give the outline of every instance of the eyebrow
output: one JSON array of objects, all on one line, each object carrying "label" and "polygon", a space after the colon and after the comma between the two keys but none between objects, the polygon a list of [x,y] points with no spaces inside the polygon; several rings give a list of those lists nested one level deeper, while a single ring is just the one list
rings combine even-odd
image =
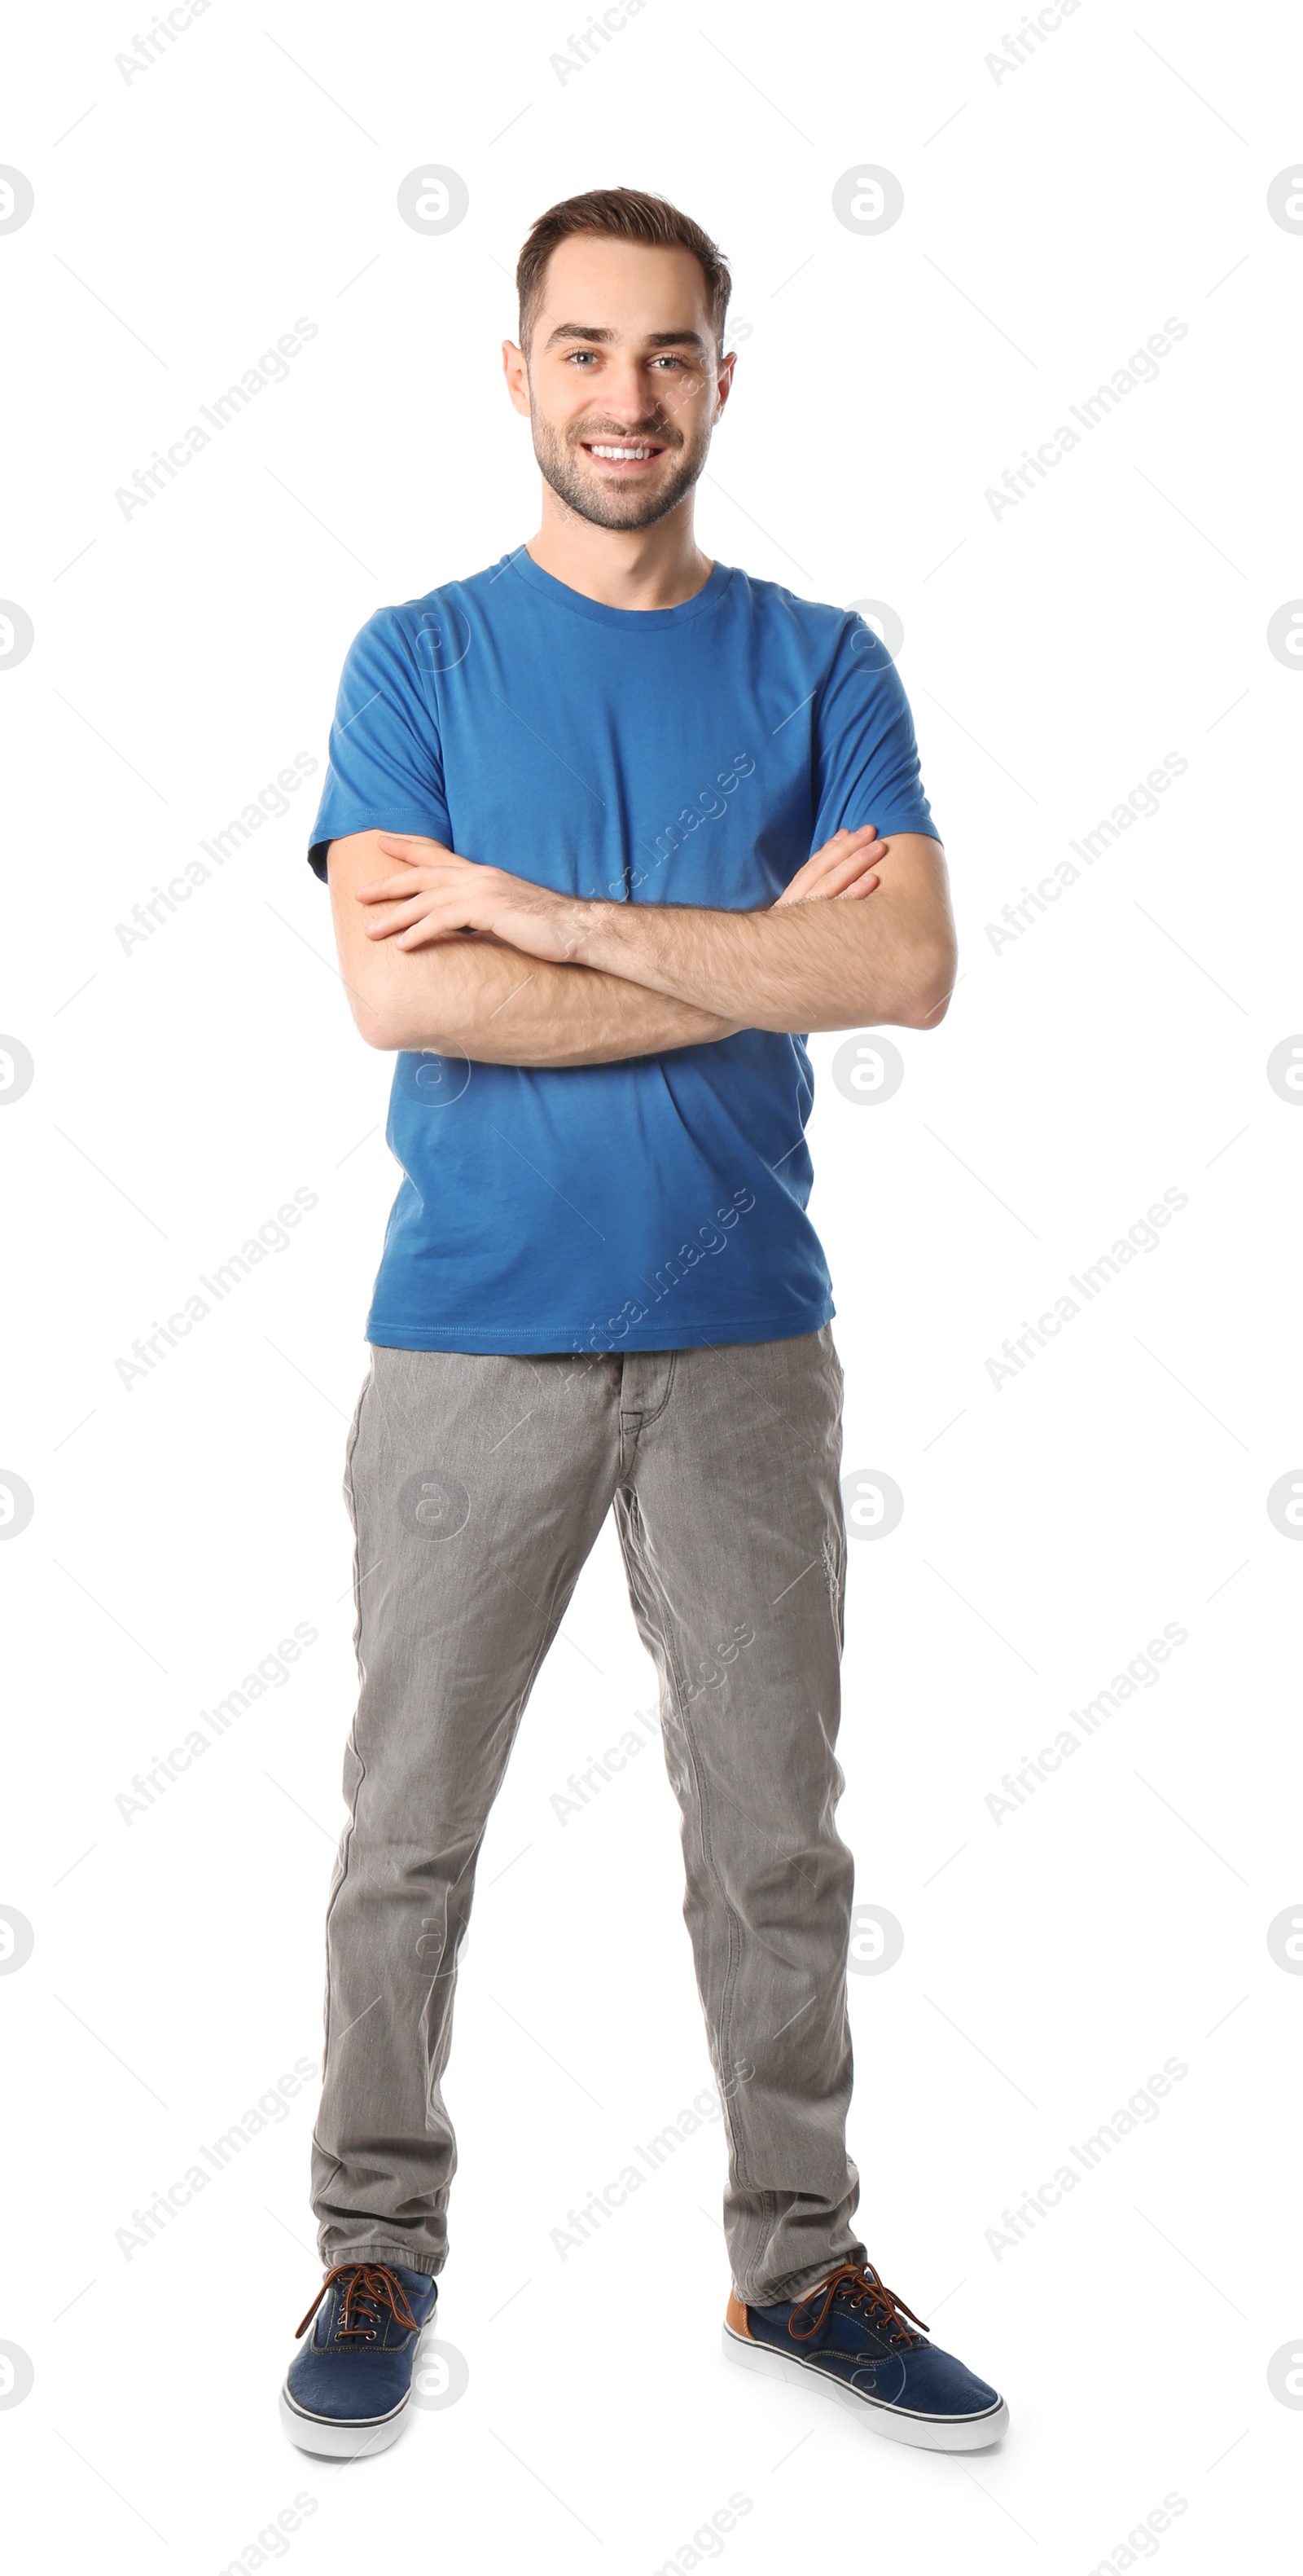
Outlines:
[{"label": "eyebrow", "polygon": [[[590,343],[611,343],[619,337],[615,330],[565,321],[554,329],[545,345],[549,348],[566,339]],[[699,334],[687,329],[648,334],[644,345],[653,348],[680,346],[690,347],[706,357],[709,343]]]}]

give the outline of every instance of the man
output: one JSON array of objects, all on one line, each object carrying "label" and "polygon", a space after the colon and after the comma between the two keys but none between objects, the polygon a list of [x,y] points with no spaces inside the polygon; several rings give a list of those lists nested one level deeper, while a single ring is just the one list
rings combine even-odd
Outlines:
[{"label": "man", "polygon": [[722,341],[730,275],[713,242],[665,201],[620,188],[565,201],[535,224],[519,262],[520,345],[503,345],[508,394],[530,426],[543,481],[540,531],[490,569],[372,617],[348,654],[310,859],[328,880],[342,975],[362,1038],[397,1055],[388,1142],[403,1170],[366,1330],[373,1356],[348,1445],[361,1694],[344,1766],[349,1815],[329,1897],[324,2090],[313,2145],[313,2195],[326,2274],[281,2396],[285,2428],[303,2449],[350,2457],[396,2439],[444,2259],[454,2139],[440,2088],[482,1834],[533,1682],[607,1511],[614,1505],[636,1623],[658,1670],[666,1764],[682,1813],[688,1927],[728,2141],[726,2353],[754,2369],[811,2377],[890,2436],[939,2448],[976,2449],[999,2437],[1008,2411],[883,2285],[852,2225],[859,2180],[844,2143],[852,2064],[844,1988],[854,1865],[834,1823],[846,1552],[839,1484],[842,1385],[828,1272],[808,1216],[809,1031],[939,1021],[955,977],[950,903],[906,702],[892,660],[863,620],[709,561],[693,538],[693,493],[734,378]]}]

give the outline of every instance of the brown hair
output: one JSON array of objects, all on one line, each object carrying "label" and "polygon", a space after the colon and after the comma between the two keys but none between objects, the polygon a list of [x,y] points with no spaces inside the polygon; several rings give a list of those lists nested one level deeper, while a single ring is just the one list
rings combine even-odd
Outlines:
[{"label": "brown hair", "polygon": [[516,279],[520,310],[520,345],[527,353],[550,255],[562,240],[578,234],[631,241],[654,247],[683,247],[698,259],[705,278],[717,340],[721,348],[732,281],[723,255],[704,229],[661,196],[622,187],[585,193],[554,204],[534,224],[519,255]]}]

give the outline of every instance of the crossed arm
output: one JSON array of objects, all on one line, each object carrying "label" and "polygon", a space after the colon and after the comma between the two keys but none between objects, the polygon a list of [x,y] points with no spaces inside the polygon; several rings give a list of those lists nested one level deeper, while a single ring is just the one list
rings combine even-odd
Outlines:
[{"label": "crossed arm", "polygon": [[572,897],[458,856],[432,840],[367,831],[330,843],[327,868],[341,971],[359,1031],[376,1048],[460,1052],[477,1061],[562,1067],[631,1058],[717,1040],[747,1028],[804,1032],[888,1023],[925,1028],[943,1017],[954,979],[955,949],[944,858],[938,843],[923,834],[899,834],[880,842],[871,826],[836,836],[805,863],[773,906],[752,912],[651,904],[619,904]]}]

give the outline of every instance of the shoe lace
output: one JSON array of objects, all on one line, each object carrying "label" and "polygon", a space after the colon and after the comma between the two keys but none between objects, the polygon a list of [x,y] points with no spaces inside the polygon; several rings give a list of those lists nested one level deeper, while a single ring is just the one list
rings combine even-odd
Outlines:
[{"label": "shoe lace", "polygon": [[[837,2296],[845,2298],[851,2306],[865,2308],[867,2322],[887,2330],[890,2343],[911,2346],[921,2339],[911,2329],[916,2326],[925,2335],[929,2330],[894,2292],[879,2280],[870,2267],[844,2263],[796,2304],[788,2323],[788,2332],[795,2340],[811,2340],[820,2334]],[[822,2299],[811,2324],[798,2326],[797,2319]]]},{"label": "shoe lace", "polygon": [[385,2308],[405,2330],[419,2331],[418,2320],[413,2315],[401,2280],[388,2265],[338,2265],[328,2272],[317,2295],[296,2332],[296,2340],[306,2331],[328,2291],[337,2281],[346,2283],[334,2331],[336,2336],[373,2335]]}]

